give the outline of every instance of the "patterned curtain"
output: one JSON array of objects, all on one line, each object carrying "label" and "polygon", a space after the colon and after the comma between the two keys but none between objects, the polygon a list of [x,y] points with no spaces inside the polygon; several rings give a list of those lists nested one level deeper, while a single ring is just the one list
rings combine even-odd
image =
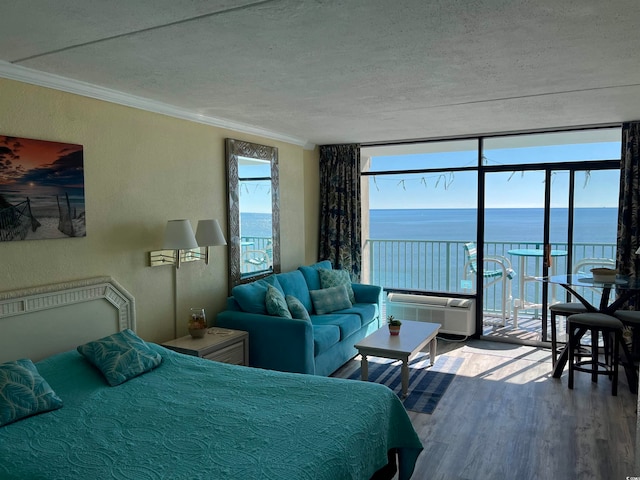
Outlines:
[{"label": "patterned curtain", "polygon": [[335,269],[345,269],[351,273],[352,280],[356,282],[360,280],[361,262],[361,209],[360,160],[360,145],[353,144],[349,145],[329,145],[320,147],[320,225],[319,260],[330,259]]},{"label": "patterned curtain", "polygon": [[[640,247],[640,121],[623,123],[622,132],[621,171],[617,242],[617,268],[622,275],[640,276],[640,255],[636,255],[635,251]],[[633,309],[637,298],[632,298],[629,303],[629,307]]]}]

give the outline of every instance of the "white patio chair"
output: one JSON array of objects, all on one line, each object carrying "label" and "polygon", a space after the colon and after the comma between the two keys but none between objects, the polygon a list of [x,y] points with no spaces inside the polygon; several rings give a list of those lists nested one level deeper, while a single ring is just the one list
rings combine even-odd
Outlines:
[{"label": "white patio chair", "polygon": [[[501,316],[502,322],[499,326],[505,326],[510,314],[512,302],[512,280],[515,276],[515,272],[512,268],[510,260],[504,256],[494,255],[489,256],[484,256],[484,261],[485,267],[483,271],[484,290],[500,282],[502,283],[502,289]],[[464,279],[471,278],[474,283],[475,290],[475,280],[477,276],[477,251],[475,243],[471,242],[464,245],[466,260],[464,267]]]},{"label": "white patio chair", "polygon": [[271,259],[266,251],[262,250],[247,250],[242,253],[242,260],[243,266],[242,271],[247,273],[250,272],[257,272],[261,271],[266,270],[271,266]]}]

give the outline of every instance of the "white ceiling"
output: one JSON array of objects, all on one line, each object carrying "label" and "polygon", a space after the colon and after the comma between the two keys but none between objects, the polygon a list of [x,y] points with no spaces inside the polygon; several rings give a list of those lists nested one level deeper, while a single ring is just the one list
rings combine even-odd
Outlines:
[{"label": "white ceiling", "polygon": [[613,123],[640,118],[640,4],[635,0],[193,0],[25,0],[3,3],[0,15],[0,76],[66,90],[289,141],[303,145],[418,139]]}]

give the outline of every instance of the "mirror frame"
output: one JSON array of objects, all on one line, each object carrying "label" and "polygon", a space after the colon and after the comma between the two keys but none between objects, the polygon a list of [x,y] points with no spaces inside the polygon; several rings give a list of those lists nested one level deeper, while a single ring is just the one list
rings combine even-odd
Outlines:
[{"label": "mirror frame", "polygon": [[[229,243],[229,292],[236,285],[253,281],[275,273],[280,273],[280,229],[278,152],[278,148],[227,138],[225,143],[227,162],[228,213]],[[240,227],[241,223],[240,212],[240,194],[238,157],[246,157],[269,161],[271,166],[272,227],[272,267],[269,271],[250,274],[243,277],[241,273],[241,248]]]}]

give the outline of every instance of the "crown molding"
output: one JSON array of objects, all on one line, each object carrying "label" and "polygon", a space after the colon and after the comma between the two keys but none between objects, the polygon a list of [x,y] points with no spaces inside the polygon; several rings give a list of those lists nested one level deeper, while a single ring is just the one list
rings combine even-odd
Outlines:
[{"label": "crown molding", "polygon": [[199,114],[174,106],[76,80],[20,66],[0,60],[0,77],[96,99],[190,121],[243,133],[259,136],[300,146],[306,149],[313,149],[315,145],[303,139],[282,134],[253,126]]}]

